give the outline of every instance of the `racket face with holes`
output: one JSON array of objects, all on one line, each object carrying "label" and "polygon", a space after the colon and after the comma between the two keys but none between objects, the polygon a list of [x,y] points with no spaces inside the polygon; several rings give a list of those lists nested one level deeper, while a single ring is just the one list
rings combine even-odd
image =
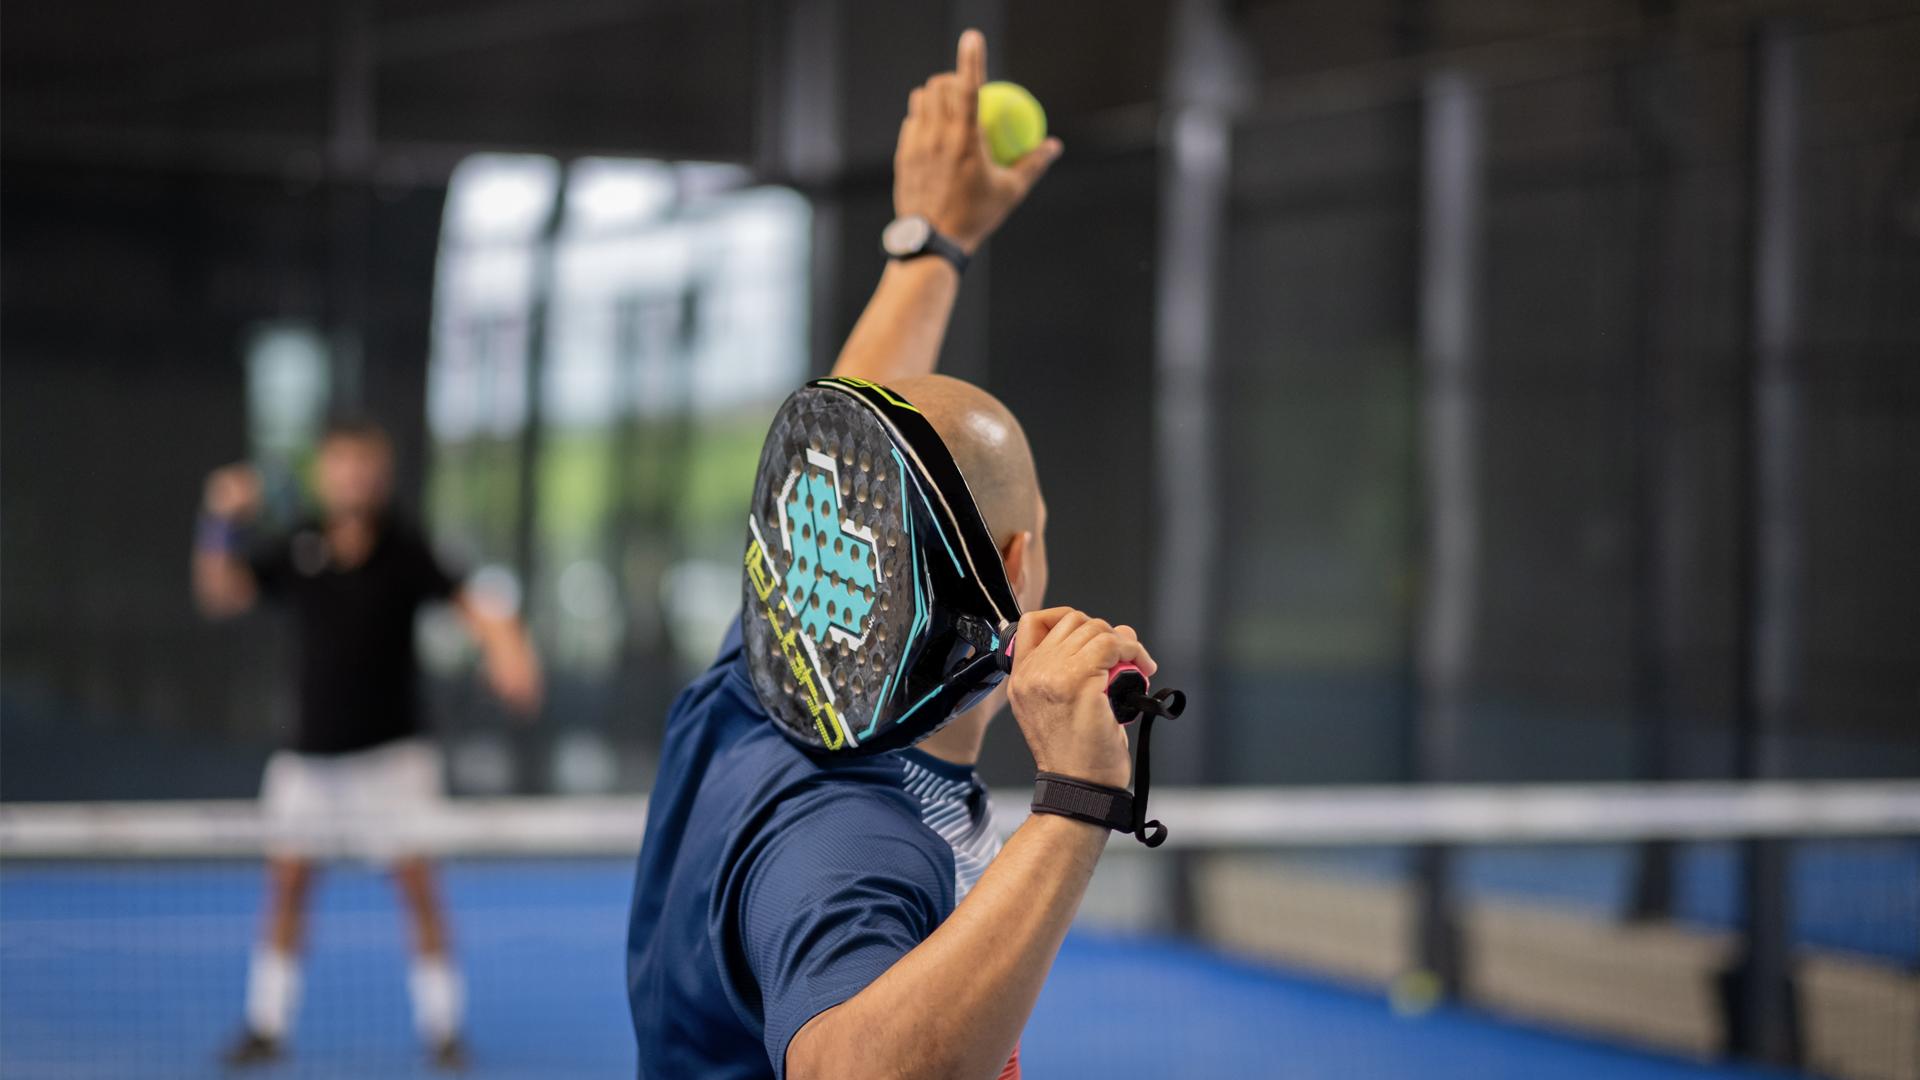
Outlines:
[{"label": "racket face with holes", "polygon": [[990,655],[1019,613],[992,538],[949,452],[919,410],[886,388],[859,380],[834,378],[811,382],[782,404],[763,448],[750,511],[743,580],[743,638],[755,691],[782,733],[809,751],[831,756],[875,754],[907,746],[931,734],[991,689],[1002,676]]}]

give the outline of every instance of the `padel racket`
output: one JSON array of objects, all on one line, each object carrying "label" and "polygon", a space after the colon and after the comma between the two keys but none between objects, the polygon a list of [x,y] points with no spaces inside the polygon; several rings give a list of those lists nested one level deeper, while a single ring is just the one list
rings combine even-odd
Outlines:
[{"label": "padel racket", "polygon": [[916,407],[886,387],[853,378],[826,378],[809,383],[781,405],[763,448],[749,518],[744,574],[745,642],[755,692],[786,736],[814,753],[861,756],[905,747],[931,734],[990,691],[1006,674],[996,655],[1020,613],[996,546],[957,465],[932,425]]},{"label": "padel racket", "polygon": [[[1021,614],[990,531],[951,453],[924,414],[895,392],[865,380],[831,377],[809,383],[782,404],[763,447],[750,512],[744,564],[744,641],[755,692],[785,736],[812,752],[837,756],[870,755],[906,747],[934,733],[997,686],[1013,666],[1012,632]],[[1121,826],[1151,847],[1165,840],[1166,829],[1146,817],[1151,723],[1156,716],[1175,717],[1184,709],[1184,695],[1167,689],[1149,696],[1146,674],[1129,662],[1109,672],[1108,695],[1118,722],[1141,719],[1130,820]]]}]

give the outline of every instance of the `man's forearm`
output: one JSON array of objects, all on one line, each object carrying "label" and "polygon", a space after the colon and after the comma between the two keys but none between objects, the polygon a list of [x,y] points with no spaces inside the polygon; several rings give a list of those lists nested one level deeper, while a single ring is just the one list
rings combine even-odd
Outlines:
[{"label": "man's forearm", "polygon": [[856,324],[834,366],[832,374],[883,383],[929,374],[936,370],[939,354],[959,288],[959,273],[943,258],[928,256],[905,261],[889,261],[874,294]]},{"label": "man's forearm", "polygon": [[192,577],[195,599],[202,614],[210,618],[224,618],[242,614],[252,607],[256,599],[257,587],[251,571],[244,562],[228,553],[196,548],[192,558]]},{"label": "man's forearm", "polygon": [[[1015,1046],[1109,835],[1105,829],[1052,815],[1034,815],[1017,830],[967,897],[937,930],[854,998],[815,1017],[793,1040],[787,1054],[787,1075],[794,1080],[853,1075],[899,1075],[978,1078],[995,1076]],[[938,1003],[938,1007],[901,1008],[901,1002]]]},{"label": "man's forearm", "polygon": [[505,669],[536,670],[538,661],[529,635],[524,626],[517,618],[488,620],[478,638],[484,661],[490,670],[499,671]]},{"label": "man's forearm", "polygon": [[541,674],[537,655],[524,623],[514,615],[497,610],[484,600],[476,599],[468,590],[461,590],[453,599],[455,607],[469,633],[480,649],[485,671],[494,691],[511,710],[529,717],[538,712],[542,695]]}]

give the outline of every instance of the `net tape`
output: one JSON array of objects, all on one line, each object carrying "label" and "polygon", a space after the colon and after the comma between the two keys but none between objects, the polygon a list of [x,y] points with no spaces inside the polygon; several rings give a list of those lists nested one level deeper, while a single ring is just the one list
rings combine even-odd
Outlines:
[{"label": "net tape", "polygon": [[[1155,813],[1176,827],[1170,847],[1223,849],[1291,846],[1601,842],[1640,839],[1707,840],[1759,837],[1892,836],[1920,834],[1920,781],[1824,781],[1257,788],[1171,788],[1155,791]],[[253,856],[300,836],[266,821],[252,800],[0,804],[0,858],[173,858]],[[638,796],[455,799],[439,811],[381,827],[401,831],[409,849],[439,855],[630,855],[637,851],[646,820],[646,798]],[[996,819],[1009,831],[1024,819],[1030,794],[1022,789],[994,793]]]}]

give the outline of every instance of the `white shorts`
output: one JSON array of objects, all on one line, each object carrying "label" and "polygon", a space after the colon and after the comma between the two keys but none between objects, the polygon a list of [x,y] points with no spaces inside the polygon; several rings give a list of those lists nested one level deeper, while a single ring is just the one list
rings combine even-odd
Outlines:
[{"label": "white shorts", "polygon": [[424,829],[441,810],[445,794],[439,748],[424,738],[405,738],[363,750],[337,755],[304,754],[284,749],[271,756],[264,771],[261,794],[262,810],[270,830],[269,853],[276,856],[313,858],[356,857],[383,862],[425,852]]}]

